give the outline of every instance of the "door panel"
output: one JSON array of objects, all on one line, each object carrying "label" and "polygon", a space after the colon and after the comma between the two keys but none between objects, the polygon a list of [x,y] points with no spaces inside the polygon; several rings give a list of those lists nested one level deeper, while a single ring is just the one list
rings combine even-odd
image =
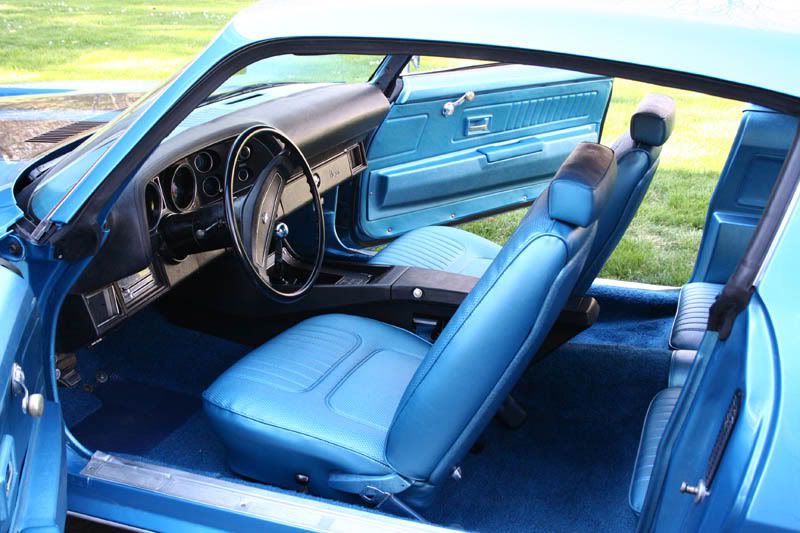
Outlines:
[{"label": "door panel", "polygon": [[750,105],[743,112],[741,122],[727,161],[716,187],[710,203],[695,269],[691,281],[703,281],[715,283],[725,283],[741,258],[758,223],[798,127],[798,119],[766,108]]},{"label": "door panel", "polygon": [[[362,174],[359,190],[358,236],[366,241],[391,238],[421,226],[454,222],[497,210],[508,209],[529,203],[539,195],[576,144],[583,141],[597,142],[611,91],[612,79],[560,70],[514,65],[499,65],[453,71],[405,76],[402,90],[385,121],[376,133],[368,150],[369,169]],[[449,116],[443,111],[447,102],[456,103],[468,90],[476,94],[472,101],[464,99]]]},{"label": "door panel", "polygon": [[[0,323],[0,385],[4,391],[0,405],[0,531],[35,528],[54,529],[63,527],[66,510],[66,471],[63,424],[59,404],[45,400],[43,412],[38,417],[27,413],[36,412],[32,406],[27,412],[23,410],[24,389],[14,385],[14,366],[18,365],[24,375],[24,386],[30,394],[43,394],[47,381],[45,344],[36,298],[22,270],[0,258],[0,303],[3,319]],[[36,400],[30,400],[29,404],[34,405]]]}]

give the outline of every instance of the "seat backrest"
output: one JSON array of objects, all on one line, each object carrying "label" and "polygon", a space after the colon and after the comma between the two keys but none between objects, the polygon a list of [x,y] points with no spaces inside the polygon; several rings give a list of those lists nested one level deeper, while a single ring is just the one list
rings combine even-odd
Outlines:
[{"label": "seat backrest", "polygon": [[612,147],[616,155],[618,166],[617,180],[606,207],[598,219],[597,232],[591,252],[576,285],[574,294],[579,296],[585,294],[602,269],[634,217],[649,187],[658,166],[661,149],[668,139],[673,129],[675,117],[675,103],[669,96],[651,93],[642,100],[631,118],[629,131],[619,137]]},{"label": "seat backrest", "polygon": [[386,446],[386,458],[397,472],[410,478],[436,484],[444,478],[469,449],[506,397],[540,346],[573,289],[592,243],[598,215],[608,198],[616,175],[616,162],[612,149],[593,143],[581,143],[566,160],[549,187],[535,202],[518,228],[467,297],[431,348],[406,389],[389,431]]}]

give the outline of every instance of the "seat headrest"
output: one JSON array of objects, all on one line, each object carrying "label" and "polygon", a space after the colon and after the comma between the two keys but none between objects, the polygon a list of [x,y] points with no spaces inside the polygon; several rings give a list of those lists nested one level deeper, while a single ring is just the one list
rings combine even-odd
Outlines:
[{"label": "seat headrest", "polygon": [[651,146],[661,146],[667,141],[673,130],[675,115],[675,102],[671,97],[656,93],[650,93],[641,101],[631,119],[630,126],[630,136],[636,142]]},{"label": "seat headrest", "polygon": [[549,187],[548,207],[551,218],[577,226],[588,227],[594,222],[605,204],[616,179],[617,171],[616,157],[613,150],[601,144],[581,142],[573,151],[560,167]]}]

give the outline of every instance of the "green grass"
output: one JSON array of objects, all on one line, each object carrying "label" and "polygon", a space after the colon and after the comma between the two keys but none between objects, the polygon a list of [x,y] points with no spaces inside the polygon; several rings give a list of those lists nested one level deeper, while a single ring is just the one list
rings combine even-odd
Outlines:
[{"label": "green grass", "polygon": [[[251,4],[251,0],[184,0],[165,2],[134,0],[84,0],[80,1],[18,1],[0,4],[0,83],[76,79],[164,79],[173,74],[205,46],[234,13]],[[688,279],[694,262],[710,196],[728,151],[740,117],[741,104],[707,96],[622,80],[617,80],[602,140],[608,145],[627,128],[627,121],[640,98],[652,90],[664,91],[676,99],[678,111],[675,132],[663,152],[660,169],[633,223],[601,274],[606,277],[679,286]],[[463,225],[468,229],[504,244],[525,212],[515,211]],[[423,59],[421,71],[451,66],[447,60]]]},{"label": "green grass", "polygon": [[[710,198],[728,153],[740,119],[741,103],[695,93],[624,80],[616,80],[602,139],[603,143],[610,145],[628,126],[628,120],[640,99],[648,93],[658,91],[672,96],[676,102],[677,112],[675,129],[662,153],[660,166],[639,210],[619,245],[601,273],[602,277],[667,285],[682,285],[690,277],[696,256]],[[502,244],[506,241],[524,214],[524,210],[518,210],[466,224],[462,227]]]},{"label": "green grass", "polygon": [[236,12],[251,4],[252,0],[206,0],[154,1],[130,0],[18,1],[0,4],[0,82],[59,80],[134,79],[164,79],[173,74],[202,49]]}]

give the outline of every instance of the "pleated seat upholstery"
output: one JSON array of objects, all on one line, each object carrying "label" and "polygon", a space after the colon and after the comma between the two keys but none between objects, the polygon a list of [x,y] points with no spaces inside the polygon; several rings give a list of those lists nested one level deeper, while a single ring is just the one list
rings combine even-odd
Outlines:
[{"label": "pleated seat upholstery", "polygon": [[457,228],[442,226],[429,226],[407,233],[396,240],[372,258],[370,263],[418,267],[480,277],[501,250],[500,246],[482,237]]},{"label": "pleated seat upholstery", "polygon": [[[280,334],[243,358],[216,380],[204,394],[205,409],[227,447],[229,462],[232,469],[249,478],[283,480],[282,486],[291,487],[295,474],[302,473],[314,479],[326,479],[332,466],[363,474],[382,475],[392,471],[386,463],[384,451],[387,432],[404,390],[430,347],[428,342],[405,330],[370,319],[339,314],[318,316],[307,320]],[[299,449],[303,454],[292,453]]]},{"label": "pleated seat upholstery", "polygon": [[706,330],[711,306],[725,286],[721,284],[701,282],[692,282],[683,286],[679,298],[677,311],[670,337],[670,346],[676,350],[697,350],[699,347]]},{"label": "pleated seat upholstery", "polygon": [[663,390],[656,395],[649,406],[642,433],[629,492],[629,504],[636,514],[641,512],[657,455],[658,450],[671,416],[677,404],[681,391],[680,387],[672,387]]}]

